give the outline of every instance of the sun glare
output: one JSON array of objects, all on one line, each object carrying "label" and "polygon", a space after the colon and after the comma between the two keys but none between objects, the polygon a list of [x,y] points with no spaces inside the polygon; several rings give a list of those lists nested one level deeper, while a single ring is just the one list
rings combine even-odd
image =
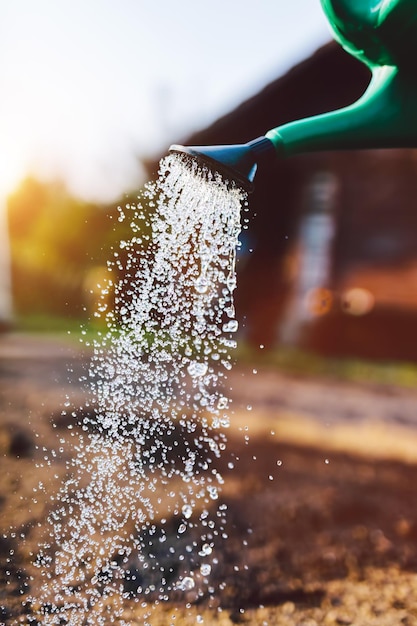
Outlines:
[{"label": "sun glare", "polygon": [[0,153],[0,200],[8,196],[18,185],[24,176],[25,174],[24,167],[12,158],[12,154],[5,146]]},{"label": "sun glare", "polygon": [[0,200],[4,200],[19,184],[28,172],[27,161],[27,147],[25,139],[25,132],[16,115],[6,111],[6,115],[0,123]]}]

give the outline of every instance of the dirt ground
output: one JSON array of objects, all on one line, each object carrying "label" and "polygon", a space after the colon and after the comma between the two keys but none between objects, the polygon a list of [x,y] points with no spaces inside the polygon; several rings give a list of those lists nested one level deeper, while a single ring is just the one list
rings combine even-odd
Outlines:
[{"label": "dirt ground", "polygon": [[[223,545],[221,562],[212,575],[224,581],[215,598],[180,602],[152,603],[127,600],[123,619],[109,623],[161,626],[197,624],[214,625],[249,624],[255,626],[349,626],[417,626],[417,391],[386,387],[289,377],[272,370],[236,367],[229,376],[234,408],[226,452],[218,464],[225,481],[221,497],[228,508],[227,527],[229,539]],[[78,378],[85,372],[86,356],[69,342],[10,335],[0,338],[0,507],[2,536],[0,540],[0,624],[37,624],[28,615],[25,599],[31,590],[29,547],[31,534],[46,514],[48,503],[34,492],[40,480],[48,484],[48,490],[56,490],[64,475],[68,450],[55,457],[49,472],[39,462],[48,450],[58,450],[61,435],[68,425],[60,413],[67,396],[83,398]]]}]

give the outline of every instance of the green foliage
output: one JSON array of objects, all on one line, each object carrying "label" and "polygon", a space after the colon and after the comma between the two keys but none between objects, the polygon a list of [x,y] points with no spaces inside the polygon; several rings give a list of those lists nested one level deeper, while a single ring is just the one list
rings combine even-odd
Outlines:
[{"label": "green foliage", "polygon": [[[88,351],[95,342],[103,343],[103,338],[105,334],[102,329],[94,323],[94,319],[87,320],[50,315],[52,314],[26,314],[28,315],[17,316],[14,321],[15,327],[28,336],[32,335],[39,336],[43,335],[49,338],[53,337],[72,346]],[[117,331],[113,331],[114,336]]]},{"label": "green foliage", "polygon": [[247,364],[256,365],[278,370],[288,375],[307,377],[316,377],[356,383],[366,383],[374,385],[395,386],[410,388],[415,388],[417,384],[417,366],[413,363],[393,361],[373,361],[350,358],[330,358],[295,348],[281,346],[276,348],[265,350],[256,349],[246,343],[239,341],[236,356],[237,362],[242,365]]},{"label": "green foliage", "polygon": [[[91,313],[97,302],[98,293],[93,284],[97,277],[108,275],[107,264],[112,257],[114,249],[118,249],[119,240],[131,238],[130,219],[119,221],[118,204],[102,206],[86,202],[72,196],[62,183],[44,183],[29,177],[9,199],[8,211],[11,251],[14,306],[18,315],[52,314],[60,316],[81,318]],[[136,199],[126,197],[121,205],[129,202],[134,203]]]}]

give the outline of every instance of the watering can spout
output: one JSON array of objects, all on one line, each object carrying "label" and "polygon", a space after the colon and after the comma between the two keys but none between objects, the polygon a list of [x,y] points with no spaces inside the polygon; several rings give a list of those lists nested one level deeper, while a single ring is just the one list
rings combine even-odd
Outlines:
[{"label": "watering can spout", "polygon": [[333,150],[397,148],[417,146],[417,84],[409,80],[408,76],[403,77],[397,67],[386,66],[375,70],[370,84],[364,95],[355,103],[345,108],[287,124],[267,132],[265,136],[272,141],[279,156],[285,157],[305,152]]},{"label": "watering can spout", "polygon": [[364,95],[355,103],[342,109],[285,124],[269,131],[264,136],[246,144],[235,146],[217,146],[213,148],[187,148],[172,145],[171,150],[191,155],[242,183],[251,184],[259,162],[275,153],[281,158],[307,152],[333,150],[395,148],[417,147],[417,77],[415,69],[417,54],[417,0],[320,0],[337,41],[350,53],[368,66],[372,74],[372,79]]},{"label": "watering can spout", "polygon": [[260,137],[252,141],[244,144],[212,146],[188,146],[172,145],[169,152],[178,153],[186,160],[194,160],[206,166],[210,170],[218,171],[226,180],[232,180],[248,191],[252,191],[254,178],[259,164],[270,159],[274,156],[276,151],[273,143],[267,137]]}]

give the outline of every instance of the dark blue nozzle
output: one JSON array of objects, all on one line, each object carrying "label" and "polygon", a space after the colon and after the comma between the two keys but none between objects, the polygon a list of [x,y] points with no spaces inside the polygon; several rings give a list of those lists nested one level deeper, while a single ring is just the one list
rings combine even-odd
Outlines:
[{"label": "dark blue nozzle", "polygon": [[253,187],[253,182],[258,164],[265,159],[266,161],[277,154],[272,141],[265,137],[260,137],[246,144],[212,146],[189,146],[171,145],[170,152],[178,153],[204,164],[211,170],[217,171],[227,180],[232,180],[247,191],[252,191]]}]

